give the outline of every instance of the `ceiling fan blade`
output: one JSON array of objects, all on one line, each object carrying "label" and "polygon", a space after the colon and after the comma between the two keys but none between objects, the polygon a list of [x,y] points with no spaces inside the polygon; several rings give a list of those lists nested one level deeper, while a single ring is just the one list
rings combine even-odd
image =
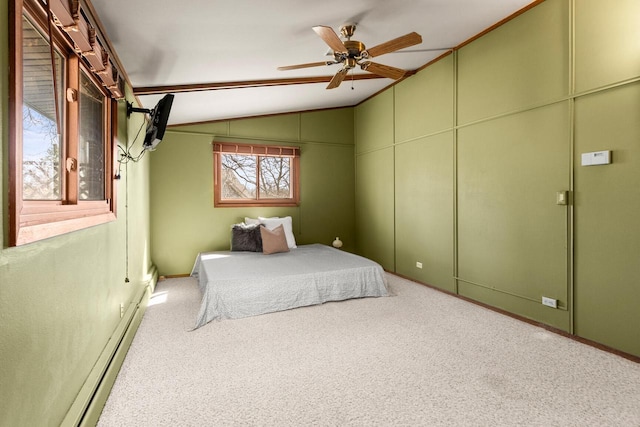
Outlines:
[{"label": "ceiling fan blade", "polygon": [[347,50],[340,38],[332,28],[327,26],[316,26],[312,28],[334,52],[339,52],[346,53]]},{"label": "ceiling fan blade", "polygon": [[330,89],[337,88],[342,82],[345,78],[348,73],[349,69],[343,68],[335,74],[333,78],[331,80],[326,88],[326,89]]},{"label": "ceiling fan blade", "polygon": [[333,64],[335,62],[329,61],[323,61],[321,62],[317,62],[300,64],[285,66],[278,67],[277,69],[281,71],[290,70],[320,66],[324,66]]},{"label": "ceiling fan blade", "polygon": [[406,71],[402,69],[394,67],[373,62],[365,62],[361,64],[361,68],[364,70],[381,76],[390,78],[396,80],[402,77],[406,74]]},{"label": "ceiling fan blade", "polygon": [[422,43],[422,38],[417,32],[413,32],[397,38],[378,45],[371,48],[367,49],[368,57],[374,57],[399,50],[407,47]]}]

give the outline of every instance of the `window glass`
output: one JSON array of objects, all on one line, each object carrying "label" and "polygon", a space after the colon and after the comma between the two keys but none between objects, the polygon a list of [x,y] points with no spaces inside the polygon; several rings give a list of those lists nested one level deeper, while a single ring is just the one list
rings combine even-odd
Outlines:
[{"label": "window glass", "polygon": [[256,156],[251,155],[229,154],[223,154],[221,159],[222,171],[222,199],[234,200],[243,199],[256,199],[256,189],[257,169]]},{"label": "window glass", "polygon": [[105,97],[88,76],[81,72],[80,94],[78,164],[79,196],[80,200],[105,200],[105,171],[104,114]]},{"label": "window glass", "polygon": [[285,198],[287,199],[292,197],[290,181],[291,158],[287,157],[260,157],[260,198]]},{"label": "window glass", "polygon": [[292,197],[290,181],[291,158],[287,157],[266,156],[235,154],[223,154],[221,159],[222,173],[222,200],[229,200],[288,199]]},{"label": "window glass", "polygon": [[[27,19],[23,17],[23,102],[22,106],[23,126],[22,166],[23,170],[23,200],[61,200],[62,161],[61,136],[56,121],[56,116],[52,64],[49,44]],[[63,120],[63,98],[62,94],[64,70],[62,57],[56,51],[55,60],[60,120]]]}]

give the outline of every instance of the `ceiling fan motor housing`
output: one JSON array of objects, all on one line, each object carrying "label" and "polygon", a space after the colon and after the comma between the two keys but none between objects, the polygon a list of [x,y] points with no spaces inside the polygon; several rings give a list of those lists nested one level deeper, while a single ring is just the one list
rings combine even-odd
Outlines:
[{"label": "ceiling fan motor housing", "polygon": [[353,40],[346,40],[348,41],[344,41],[345,49],[346,47],[347,51],[349,57],[359,59],[361,55],[361,52],[365,50],[365,46],[362,42]]}]

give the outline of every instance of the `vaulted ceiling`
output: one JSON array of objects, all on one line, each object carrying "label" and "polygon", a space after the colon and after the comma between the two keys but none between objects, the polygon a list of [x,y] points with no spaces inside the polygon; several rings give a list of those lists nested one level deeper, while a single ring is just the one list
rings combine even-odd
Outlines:
[{"label": "vaulted ceiling", "polygon": [[325,89],[330,80],[342,67],[338,64],[280,71],[281,66],[334,60],[329,47],[311,28],[319,25],[330,26],[337,34],[344,23],[357,23],[353,40],[361,41],[369,48],[411,32],[422,35],[422,43],[375,57],[371,61],[410,71],[407,75],[531,4],[533,0],[340,0],[307,1],[293,0],[252,1],[248,0],[134,0],[91,0],[112,45],[143,107],[151,109],[166,92],[176,94],[169,121],[170,125],[356,105],[395,82],[389,78],[381,78],[358,67],[349,71],[341,85],[334,89]]}]

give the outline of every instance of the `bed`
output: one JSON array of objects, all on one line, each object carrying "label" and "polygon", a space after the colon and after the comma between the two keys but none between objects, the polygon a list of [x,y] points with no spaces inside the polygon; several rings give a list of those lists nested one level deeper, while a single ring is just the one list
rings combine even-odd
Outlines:
[{"label": "bed", "polygon": [[201,304],[195,327],[196,329],[214,320],[234,319],[280,311],[300,307],[355,298],[389,296],[384,271],[380,265],[368,259],[321,244],[299,245],[288,252],[266,255],[256,252],[240,252],[224,251],[200,253],[197,257],[191,275],[197,279],[202,296]]}]

